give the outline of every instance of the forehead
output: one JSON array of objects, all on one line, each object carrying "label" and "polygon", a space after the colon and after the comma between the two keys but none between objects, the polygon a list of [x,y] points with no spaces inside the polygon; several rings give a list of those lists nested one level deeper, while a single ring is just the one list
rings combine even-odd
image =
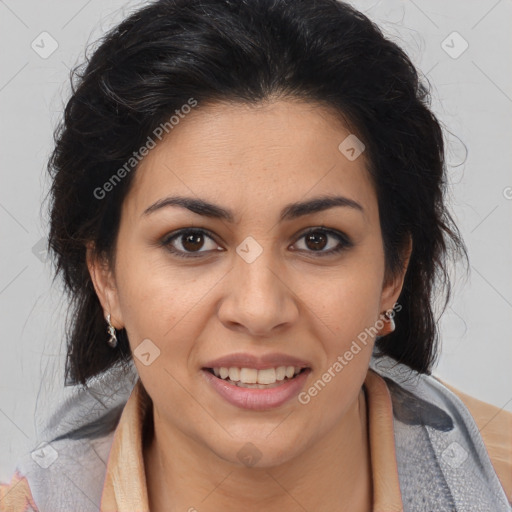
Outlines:
[{"label": "forehead", "polygon": [[192,112],[183,116],[166,137],[144,157],[137,170],[129,194],[125,201],[131,210],[143,212],[149,204],[169,194],[193,195],[216,202],[230,202],[236,210],[237,198],[240,207],[247,206],[253,200],[270,208],[292,200],[337,192],[358,201],[371,202],[376,200],[364,153],[354,159],[344,151],[346,144],[355,136],[334,112],[318,104],[287,100],[281,100],[255,105],[232,103],[199,104]]}]

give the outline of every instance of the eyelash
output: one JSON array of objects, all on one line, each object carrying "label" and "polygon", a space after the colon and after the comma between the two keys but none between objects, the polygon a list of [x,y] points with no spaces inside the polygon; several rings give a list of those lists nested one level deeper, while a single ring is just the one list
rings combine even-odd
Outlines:
[{"label": "eyelash", "polygon": [[[186,253],[180,250],[177,250],[171,245],[173,241],[187,234],[198,234],[205,235],[214,241],[214,237],[212,233],[205,229],[191,228],[185,228],[166,236],[162,239],[161,244],[163,246],[177,257],[185,259],[188,258],[200,258],[202,253],[206,253],[211,251],[199,251]],[[343,250],[352,247],[353,244],[347,236],[340,232],[320,227],[315,227],[308,230],[300,235],[299,240],[313,233],[319,233],[333,237],[340,243],[337,247],[328,251],[304,251],[320,256],[318,257],[323,257],[339,253]]]}]

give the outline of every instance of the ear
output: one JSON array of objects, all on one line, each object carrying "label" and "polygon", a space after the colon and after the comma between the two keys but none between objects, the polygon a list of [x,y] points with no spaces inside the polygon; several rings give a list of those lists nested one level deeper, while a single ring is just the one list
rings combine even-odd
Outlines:
[{"label": "ear", "polygon": [[105,319],[110,313],[112,325],[117,329],[120,329],[124,327],[122,316],[119,303],[119,299],[114,274],[109,261],[102,255],[97,254],[93,242],[87,243],[86,259],[87,267],[97,295],[100,302],[103,308],[103,315]]},{"label": "ear", "polygon": [[391,277],[386,276],[384,282],[381,297],[381,311],[383,312],[392,309],[401,293],[406,273],[409,263],[412,251],[412,238],[409,236],[405,245],[401,252],[402,260],[403,264],[401,270]]}]

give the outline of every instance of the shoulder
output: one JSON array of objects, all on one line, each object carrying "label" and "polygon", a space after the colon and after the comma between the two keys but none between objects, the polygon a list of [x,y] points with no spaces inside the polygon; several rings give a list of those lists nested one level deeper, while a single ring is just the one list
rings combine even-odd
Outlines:
[{"label": "shoulder", "polygon": [[[512,414],[460,392],[431,375],[419,373],[389,357],[378,354],[372,358],[370,367],[384,378],[391,396],[394,422],[396,455],[404,504],[413,508],[418,503],[428,504],[430,510],[467,510],[467,503],[472,503],[475,510],[511,511],[512,489],[510,483],[512,472],[512,437],[511,418]],[[426,479],[436,484],[436,493],[431,493],[432,489],[424,485]]]},{"label": "shoulder", "polygon": [[0,512],[37,512],[37,508],[34,501],[27,479],[17,471],[16,471],[9,484],[4,484],[0,483]]},{"label": "shoulder", "polygon": [[98,510],[95,504],[100,503],[109,455],[117,425],[137,377],[137,373],[121,368],[114,368],[91,380],[87,387],[74,386],[67,390],[66,397],[51,411],[38,435],[38,440],[31,443],[31,450],[22,454],[18,460],[15,473],[10,483],[0,485],[0,512],[67,512],[71,510]]},{"label": "shoulder", "polygon": [[437,377],[434,377],[446,387],[452,391],[462,401],[469,411],[475,422],[482,438],[490,459],[510,502],[512,503],[512,413],[503,409],[477,399],[461,391],[445,382]]}]

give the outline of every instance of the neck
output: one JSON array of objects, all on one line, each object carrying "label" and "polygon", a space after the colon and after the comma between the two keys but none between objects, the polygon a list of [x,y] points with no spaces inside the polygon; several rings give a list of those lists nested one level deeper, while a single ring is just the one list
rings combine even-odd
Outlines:
[{"label": "neck", "polygon": [[248,512],[255,512],[264,508],[266,512],[317,510],[328,512],[365,512],[371,509],[372,492],[370,455],[368,444],[367,417],[365,394],[363,389],[337,427],[294,459],[270,468],[250,468],[237,466],[220,458],[201,453],[194,441],[156,421],[154,425],[154,435],[144,454],[150,510],[154,512],[172,512],[180,510],[212,512],[220,510],[243,509]]}]

